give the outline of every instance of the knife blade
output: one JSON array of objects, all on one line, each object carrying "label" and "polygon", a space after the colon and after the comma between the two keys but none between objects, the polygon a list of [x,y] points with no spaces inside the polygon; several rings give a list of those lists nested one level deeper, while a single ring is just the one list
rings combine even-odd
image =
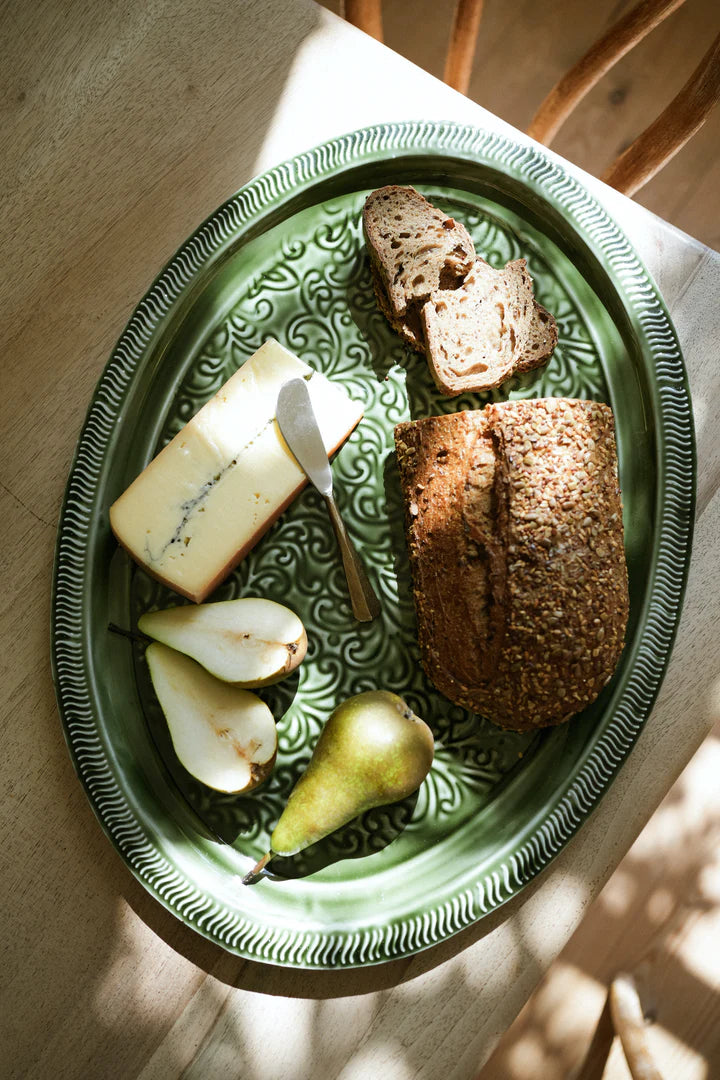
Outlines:
[{"label": "knife blade", "polygon": [[293,454],[310,480],[323,496],[332,495],[333,483],[329,460],[313,409],[306,379],[297,378],[285,383],[280,389],[276,410],[276,417],[282,434]]},{"label": "knife blade", "polygon": [[380,613],[380,604],[363,564],[350,538],[334,498],[332,474],[327,452],[316,419],[306,380],[298,378],[285,383],[280,389],[276,409],[276,418],[284,439],[306,475],[324,498],[340,550],[354,616],[359,621],[370,622]]}]

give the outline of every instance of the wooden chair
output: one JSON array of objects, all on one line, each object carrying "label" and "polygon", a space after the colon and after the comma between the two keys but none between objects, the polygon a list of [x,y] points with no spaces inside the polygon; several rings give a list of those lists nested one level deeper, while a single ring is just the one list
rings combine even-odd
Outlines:
[{"label": "wooden chair", "polygon": [[647,1043],[645,1022],[635,980],[629,974],[619,974],[612,980],[605,1004],[586,1056],[578,1072],[574,1073],[574,1080],[601,1080],[615,1035],[619,1036],[630,1074],[634,1080],[664,1080],[653,1062]]},{"label": "wooden chair", "polygon": [[[667,107],[608,168],[602,177],[605,182],[627,195],[633,195],[672,158],[702,125],[720,96],[720,33],[685,85]],[[607,31],[552,89],[540,106],[527,133],[547,146],[570,113],[610,68],[667,17],[680,7],[686,0],[642,0]],[[464,94],[468,89],[484,0],[457,0],[444,73],[444,81]],[[344,0],[344,14],[347,20],[382,42],[381,0]]]}]

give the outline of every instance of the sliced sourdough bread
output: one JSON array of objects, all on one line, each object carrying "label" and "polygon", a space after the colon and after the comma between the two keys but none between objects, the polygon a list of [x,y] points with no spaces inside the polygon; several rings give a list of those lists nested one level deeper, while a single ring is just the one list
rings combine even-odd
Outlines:
[{"label": "sliced sourdough bread", "polygon": [[475,255],[472,240],[464,226],[433,206],[411,186],[389,185],[370,193],[363,207],[363,226],[377,302],[392,327],[412,349],[425,354],[438,389],[450,397],[467,391],[480,392],[496,387],[515,374],[541,366],[552,354],[557,342],[557,326],[553,316],[534,300],[532,279],[522,258],[497,271]]},{"label": "sliced sourdough bread", "polygon": [[628,614],[628,593],[613,417],[609,407],[595,402],[544,399],[493,404],[481,412],[464,412],[397,425],[396,440],[422,660],[429,678],[451,701],[478,712],[507,729],[528,730],[564,722],[594,700],[613,673],[621,653]]},{"label": "sliced sourdough bread", "polygon": [[410,306],[403,317],[395,317],[390,308],[388,299],[379,273],[371,261],[371,273],[376,301],[380,310],[392,327],[411,349],[425,355],[424,336],[419,313],[415,307]]},{"label": "sliced sourdough bread", "polygon": [[557,327],[554,317],[534,300],[532,282],[524,258],[508,263],[502,270],[496,270],[478,258],[462,285],[454,291],[435,292],[422,308],[421,317],[429,366],[438,388],[447,395],[454,396],[466,391],[480,391],[498,386],[517,372],[530,370],[545,363],[557,344]]},{"label": "sliced sourdough bread", "polygon": [[475,254],[472,241],[465,227],[433,206],[412,187],[393,185],[375,190],[365,201],[362,218],[365,237],[372,264],[381,282],[389,309],[394,319],[401,319],[410,307],[419,307],[437,290],[451,290],[460,284],[473,265]]}]

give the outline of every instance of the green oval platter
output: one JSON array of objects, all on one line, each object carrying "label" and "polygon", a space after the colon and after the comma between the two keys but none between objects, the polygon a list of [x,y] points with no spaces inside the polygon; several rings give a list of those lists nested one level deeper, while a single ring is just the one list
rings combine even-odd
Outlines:
[{"label": "green oval platter", "polygon": [[[209,217],[175,255],[139,304],[107,364],[92,401],[69,478],[56,549],[52,653],[59,708],[74,764],[101,824],[130,868],[151,894],[188,925],[233,953],[274,964],[321,969],[373,964],[411,954],[446,939],[513,897],[550,862],[598,804],[642,729],[661,683],[678,622],[690,552],[695,486],[694,440],[688,386],[676,336],[658,291],[623,233],[579,182],[538,150],[468,126],[420,123],[382,125],[343,136],[256,177]],[[607,400],[616,417],[632,609],[625,650],[614,678],[596,703],[568,724],[533,736],[508,733],[451,704],[434,690],[420,668],[392,433],[394,423],[412,417],[482,406],[486,400],[550,395]],[[354,622],[323,501],[307,488],[212,598],[260,595],[290,604],[305,622],[311,647],[298,675],[262,692],[278,720],[279,754],[274,774],[260,789],[242,796],[221,795],[192,780],[176,759],[146,672],[142,649],[108,632],[109,621],[132,628],[143,611],[180,600],[148,577],[118,549],[109,530],[108,507],[152,457],[266,338],[273,336],[363,402],[366,416],[333,463],[339,502],[381,596],[382,616],[370,625]],[[489,396],[439,397],[422,358],[405,350],[376,307],[360,227],[361,206],[368,191],[387,183],[410,183],[469,227],[478,252],[495,266],[526,256],[539,301],[558,318],[559,346],[545,369],[514,379]],[[397,691],[433,726],[437,747],[434,767],[415,798],[370,812],[302,855],[273,863],[273,874],[246,888],[240,879],[268,846],[269,834],[330,710],[348,695],[378,686]]]}]

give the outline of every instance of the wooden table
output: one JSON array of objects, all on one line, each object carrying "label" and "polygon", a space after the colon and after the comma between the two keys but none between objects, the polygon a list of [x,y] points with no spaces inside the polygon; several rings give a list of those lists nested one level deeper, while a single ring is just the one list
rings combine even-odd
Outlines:
[{"label": "wooden table", "polygon": [[717,548],[720,521],[718,425],[720,418],[720,257],[582,173],[582,179],[623,227],[650,269],[669,307],[684,350],[694,398],[699,454],[698,526],[689,590],[673,659],[656,708],[621,775],[591,819],[545,874],[517,900],[474,928],[413,959],[351,972],[301,973],[232,958],[183,926],[146,894],[106,840],[77,781],[64,744],[49,669],[50,580],[57,520],[71,457],[93,387],[123,326],[158,269],[202,219],[236,189],[264,168],[337,134],[374,122],[405,118],[450,119],[522,135],[306,0],[174,0],[132,0],[98,7],[89,1],[37,5],[11,0],[2,17],[3,124],[0,128],[3,376],[2,410],[3,634],[2,874],[3,948],[0,1073],[4,1076],[151,1078],[387,1078],[473,1077],[708,730],[720,708]]}]

